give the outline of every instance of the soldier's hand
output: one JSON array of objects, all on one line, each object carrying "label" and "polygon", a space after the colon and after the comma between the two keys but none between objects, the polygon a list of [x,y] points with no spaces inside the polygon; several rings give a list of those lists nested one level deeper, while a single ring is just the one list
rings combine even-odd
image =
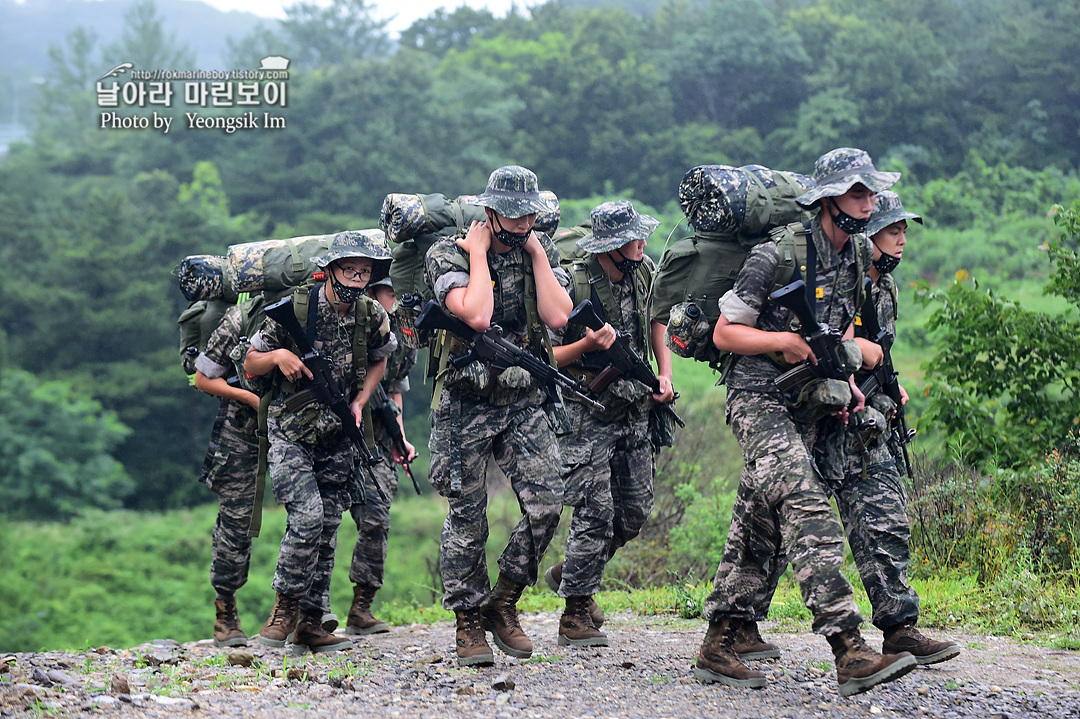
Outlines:
[{"label": "soldier's hand", "polygon": [[489,224],[487,221],[478,222],[474,221],[471,225],[465,237],[456,240],[460,247],[471,255],[475,253],[485,254],[490,248],[494,237]]},{"label": "soldier's hand", "polygon": [[417,452],[414,446],[406,440],[403,440],[406,452],[405,456],[402,455],[397,446],[392,447],[392,457],[394,461],[399,464],[403,464],[406,462],[410,462],[416,458]]},{"label": "soldier's hand", "polygon": [[908,394],[901,384],[898,383],[897,387],[898,386],[901,398],[901,404],[905,406],[909,399]]},{"label": "soldier's hand", "polygon": [[274,358],[278,368],[287,380],[294,381],[304,377],[309,379],[313,379],[313,374],[296,354],[286,349],[274,350]]},{"label": "soldier's hand", "polygon": [[884,353],[881,346],[864,338],[854,338],[861,352],[863,361],[862,367],[866,369],[872,369],[878,366],[883,360]]},{"label": "soldier's hand", "polygon": [[781,342],[781,351],[786,362],[793,365],[807,360],[813,365],[817,365],[817,359],[809,345],[806,342],[799,334],[792,332],[776,333]]},{"label": "soldier's hand", "polygon": [[585,341],[586,351],[592,352],[597,351],[607,350],[614,344],[616,337],[616,333],[613,327],[606,322],[601,329],[595,331],[586,327]]},{"label": "soldier's hand", "polygon": [[660,385],[660,392],[652,395],[655,402],[662,403],[670,403],[674,398],[674,392],[671,379],[663,375],[656,375]]}]

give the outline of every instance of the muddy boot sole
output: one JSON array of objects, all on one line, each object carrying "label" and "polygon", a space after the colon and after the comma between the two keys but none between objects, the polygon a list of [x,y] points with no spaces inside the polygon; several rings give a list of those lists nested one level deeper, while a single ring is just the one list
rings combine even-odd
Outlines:
[{"label": "muddy boot sole", "polygon": [[716,673],[710,670],[695,666],[693,670],[693,676],[700,681],[708,683],[720,683],[729,686],[740,688],[746,688],[761,689],[766,687],[768,680],[764,677],[758,677],[743,679],[732,678],[725,675]]},{"label": "muddy boot sole", "polygon": [[386,633],[390,631],[390,626],[385,621],[381,621],[371,626],[366,628],[350,625],[346,625],[345,632],[348,635],[367,635],[379,633]]},{"label": "muddy boot sole", "polygon": [[294,642],[295,632],[291,632],[286,638],[285,640],[278,640],[267,638],[261,635],[258,635],[258,642],[263,645],[278,648],[283,647],[287,644],[293,644]]},{"label": "muddy boot sole", "polygon": [[779,649],[772,650],[768,650],[744,653],[736,652],[741,660],[753,660],[778,659],[781,653]]},{"label": "muddy boot sole", "polygon": [[902,677],[917,667],[918,663],[913,655],[899,660],[868,677],[860,678],[853,677],[843,684],[838,685],[839,695],[846,697],[865,692],[877,685],[893,681]]},{"label": "muddy boot sole", "polygon": [[558,592],[560,583],[555,581],[553,574],[554,565],[545,572],[544,577],[545,584],[553,591]]},{"label": "muddy boot sole", "polygon": [[495,662],[493,653],[487,653],[485,654],[479,654],[468,657],[458,657],[457,660],[459,666],[493,666]]},{"label": "muddy boot sole", "polygon": [[940,663],[954,658],[960,654],[961,650],[958,645],[953,645],[938,652],[929,655],[923,656],[914,655],[918,665],[930,665]]},{"label": "muddy boot sole", "polygon": [[599,646],[609,647],[609,639],[605,636],[595,637],[580,639],[572,639],[560,634],[558,637],[558,645],[563,646],[588,647]]},{"label": "muddy boot sole", "polygon": [[324,653],[351,649],[354,647],[352,640],[344,639],[339,642],[331,644],[317,646],[305,645],[312,653]]},{"label": "muddy boot sole", "polygon": [[239,636],[222,641],[215,638],[213,641],[213,646],[218,647],[228,647],[247,646],[249,639],[245,636]]},{"label": "muddy boot sole", "polygon": [[499,636],[492,623],[487,618],[482,618],[482,625],[485,630],[491,633],[494,643],[505,653],[510,656],[521,659],[529,659],[532,655],[532,651],[524,651],[515,649],[506,644]]},{"label": "muddy boot sole", "polygon": [[328,612],[321,615],[321,625],[324,631],[332,634],[339,628],[339,617],[335,614],[331,612]]}]

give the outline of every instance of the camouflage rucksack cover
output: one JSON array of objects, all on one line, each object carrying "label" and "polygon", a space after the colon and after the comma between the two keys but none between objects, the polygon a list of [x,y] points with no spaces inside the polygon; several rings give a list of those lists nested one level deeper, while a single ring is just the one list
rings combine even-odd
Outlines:
[{"label": "camouflage rucksack cover", "polygon": [[223,272],[225,257],[213,255],[191,255],[182,260],[177,271],[179,286],[186,299],[190,302],[209,300],[225,299],[231,302],[235,302],[237,295],[231,292],[227,293],[224,285]]},{"label": "camouflage rucksack cover", "polygon": [[732,288],[750,248],[770,239],[779,243],[783,260],[774,282],[787,283],[798,263],[805,263],[805,231],[801,224],[811,216],[794,201],[815,183],[811,178],[795,173],[775,171],[756,165],[741,168],[719,165],[706,165],[693,168],[685,174],[679,189],[679,202],[695,233],[668,246],[662,257],[650,292],[650,318],[667,326],[665,342],[675,355],[692,358],[718,366],[723,355],[711,344],[712,329],[719,317],[719,299]]},{"label": "camouflage rucksack cover", "polygon": [[223,277],[226,290],[235,296],[243,292],[254,293],[264,291],[274,292],[297,286],[304,282],[316,268],[311,258],[327,251],[334,234],[268,240],[232,245],[227,249],[223,270]]},{"label": "camouflage rucksack cover", "polygon": [[[389,240],[397,244],[393,248],[390,275],[399,303],[398,311],[404,342],[409,349],[420,349],[428,345],[430,336],[415,329],[413,324],[424,304],[435,296],[424,280],[424,259],[429,248],[439,240],[445,237],[464,235],[473,221],[486,221],[484,207],[469,203],[470,195],[449,200],[445,195],[438,193],[424,195],[416,194],[390,193],[384,199],[380,213],[380,225]],[[546,198],[555,200],[555,211],[539,214],[533,229],[550,234],[558,226],[559,218],[555,193],[542,192]]]}]

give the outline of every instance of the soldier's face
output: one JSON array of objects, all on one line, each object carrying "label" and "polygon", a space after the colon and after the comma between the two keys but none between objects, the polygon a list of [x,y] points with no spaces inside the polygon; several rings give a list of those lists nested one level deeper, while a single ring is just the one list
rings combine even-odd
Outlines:
[{"label": "soldier's face", "polygon": [[373,293],[374,297],[387,312],[392,312],[396,301],[396,294],[393,288],[382,285],[378,285],[369,291]]},{"label": "soldier's face", "polygon": [[884,228],[872,237],[874,248],[874,260],[878,259],[882,253],[896,257],[901,257],[906,240],[906,234],[907,224],[906,220],[900,220]]},{"label": "soldier's face", "polygon": [[362,288],[366,286],[371,277],[373,260],[366,258],[345,258],[332,263],[332,268],[339,282],[349,287]]},{"label": "soldier's face", "polygon": [[637,261],[642,260],[644,255],[644,248],[646,244],[646,240],[634,240],[625,244],[619,249],[619,253],[626,259]]},{"label": "soldier's face", "polygon": [[831,198],[838,208],[845,213],[858,219],[869,219],[873,210],[876,194],[864,185],[857,183],[840,196]]}]

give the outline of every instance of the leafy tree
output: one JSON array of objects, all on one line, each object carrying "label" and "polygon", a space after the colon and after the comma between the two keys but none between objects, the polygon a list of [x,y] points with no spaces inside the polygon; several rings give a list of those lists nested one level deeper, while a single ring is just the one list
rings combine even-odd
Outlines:
[{"label": "leafy tree", "polygon": [[[963,448],[969,459],[976,461],[992,460],[1005,467],[1018,467],[1063,444],[1068,434],[1080,424],[1080,349],[1076,343],[1080,322],[1073,315],[1034,312],[991,291],[980,291],[974,282],[966,282],[966,273],[958,273],[957,281],[945,290],[931,292],[924,282],[920,292],[924,304],[938,305],[927,326],[940,331],[936,356],[926,365],[930,405],[923,419],[934,424]],[[1063,229],[1061,240],[1053,243],[1051,257],[1057,269],[1046,291],[1061,295],[1080,308],[1080,275],[1076,245],[1080,235],[1080,200],[1068,209],[1057,208],[1056,220]]]},{"label": "leafy tree", "polygon": [[41,382],[28,372],[11,368],[0,370],[0,465],[5,469],[0,475],[0,513],[25,519],[52,520],[69,518],[86,508],[117,509],[133,489],[133,483],[111,453],[131,431],[117,420],[116,413],[103,410],[100,403],[77,392],[71,384],[63,381]]},{"label": "leafy tree", "polygon": [[781,29],[772,13],[761,3],[736,0],[711,0],[702,7],[690,4],[670,5],[658,20],[657,32],[667,39],[665,50],[658,51],[658,61],[672,85],[679,119],[706,119],[723,127],[736,128],[752,125],[764,134],[790,122],[807,92],[802,78],[810,71],[811,62],[797,33]]},{"label": "leafy tree", "polygon": [[174,33],[166,34],[154,0],[136,0],[125,14],[123,30],[120,39],[106,48],[105,58],[114,58],[118,62],[131,62],[137,69],[151,69],[180,70],[195,67],[195,54],[190,48],[178,41]]},{"label": "leafy tree", "polygon": [[400,35],[399,44],[402,48],[416,49],[440,58],[452,50],[464,50],[475,38],[497,24],[493,14],[487,9],[476,9],[463,5],[448,13],[444,8],[438,8],[429,16],[416,21]]},{"label": "leafy tree", "polygon": [[353,60],[384,56],[389,52],[390,44],[385,29],[390,20],[377,20],[372,16],[376,6],[366,0],[334,0],[327,6],[306,2],[300,2],[285,9],[286,19],[280,23],[288,42],[289,57],[298,64],[313,67],[339,64]]}]

